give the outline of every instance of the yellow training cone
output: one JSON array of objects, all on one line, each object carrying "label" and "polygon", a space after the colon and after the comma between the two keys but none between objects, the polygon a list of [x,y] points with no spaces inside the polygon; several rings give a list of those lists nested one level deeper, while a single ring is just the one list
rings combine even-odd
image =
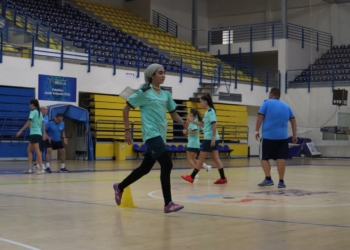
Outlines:
[{"label": "yellow training cone", "polygon": [[136,208],[138,207],[134,204],[132,196],[130,187],[129,186],[125,188],[123,192],[122,198],[120,206],[122,208]]}]

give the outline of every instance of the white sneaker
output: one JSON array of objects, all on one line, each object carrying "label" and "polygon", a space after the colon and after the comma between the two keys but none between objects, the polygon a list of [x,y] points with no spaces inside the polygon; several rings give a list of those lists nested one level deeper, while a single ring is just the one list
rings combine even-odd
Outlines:
[{"label": "white sneaker", "polygon": [[46,170],[42,169],[39,168],[35,173],[36,175],[40,175],[45,173],[45,171]]},{"label": "white sneaker", "polygon": [[31,168],[26,169],[28,170],[23,171],[23,174],[32,174],[32,172],[33,172]]},{"label": "white sneaker", "polygon": [[36,162],[33,166],[33,171],[37,171],[39,168],[39,166]]},{"label": "white sneaker", "polygon": [[202,167],[208,172],[213,168],[211,166],[204,163],[203,163]]},{"label": "white sneaker", "polygon": [[199,178],[199,174],[198,173],[195,177],[195,179],[198,179]]}]

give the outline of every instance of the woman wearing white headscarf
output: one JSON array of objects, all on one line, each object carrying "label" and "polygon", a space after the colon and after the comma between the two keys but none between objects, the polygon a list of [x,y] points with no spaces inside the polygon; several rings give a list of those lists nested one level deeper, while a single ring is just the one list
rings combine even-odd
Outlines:
[{"label": "woman wearing white headscarf", "polygon": [[145,175],[149,173],[156,161],[160,162],[161,170],[161,175],[160,177],[164,200],[164,213],[175,212],[181,210],[183,206],[173,203],[171,196],[171,191],[170,176],[173,164],[169,154],[165,145],[166,141],[167,123],[166,112],[168,111],[171,115],[172,119],[184,126],[184,122],[176,112],[176,104],[172,98],[171,93],[160,88],[160,85],[164,83],[165,77],[165,72],[163,66],[158,64],[152,64],[144,71],[145,80],[145,84],[135,93],[127,99],[127,104],[123,111],[123,115],[125,130],[125,138],[130,146],[132,143],[131,133],[129,125],[129,112],[131,108],[133,109],[140,107],[142,127],[142,137],[147,149],[144,153],[144,158],[140,166],[136,169],[120,183],[115,183],[113,186],[115,193],[116,204],[120,205],[124,189]]}]

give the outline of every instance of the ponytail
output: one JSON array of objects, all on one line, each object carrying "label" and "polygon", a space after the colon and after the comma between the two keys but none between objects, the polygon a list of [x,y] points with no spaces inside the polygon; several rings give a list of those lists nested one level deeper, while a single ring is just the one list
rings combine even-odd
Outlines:
[{"label": "ponytail", "polygon": [[196,119],[198,119],[199,122],[202,122],[202,118],[203,119],[201,114],[197,109],[193,108],[191,108],[190,112],[193,114]]}]

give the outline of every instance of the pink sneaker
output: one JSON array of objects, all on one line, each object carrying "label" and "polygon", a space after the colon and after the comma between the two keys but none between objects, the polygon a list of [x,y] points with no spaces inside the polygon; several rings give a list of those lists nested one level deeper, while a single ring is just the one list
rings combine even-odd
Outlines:
[{"label": "pink sneaker", "polygon": [[118,206],[121,204],[122,194],[124,194],[120,191],[118,187],[119,183],[115,183],[113,186],[115,193],[115,200]]},{"label": "pink sneaker", "polygon": [[164,213],[167,213],[176,212],[184,208],[184,206],[171,202],[165,207],[164,208]]}]

